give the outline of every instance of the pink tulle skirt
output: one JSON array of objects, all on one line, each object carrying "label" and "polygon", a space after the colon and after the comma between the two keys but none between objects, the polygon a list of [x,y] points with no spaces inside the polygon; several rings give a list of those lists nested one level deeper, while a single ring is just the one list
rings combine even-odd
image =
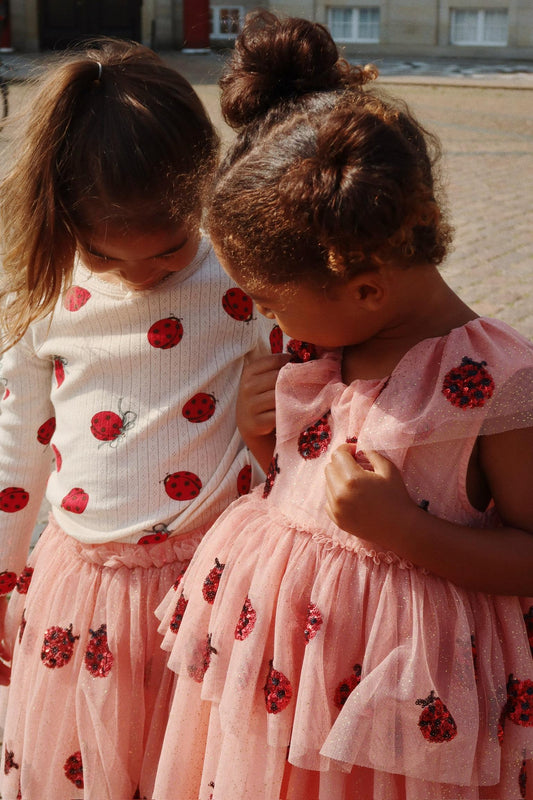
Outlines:
[{"label": "pink tulle skirt", "polygon": [[8,633],[14,641],[13,669],[5,724],[1,795],[4,800],[87,800],[129,800],[134,797],[152,798],[154,778],[175,681],[160,646],[154,610],[189,561],[205,530],[172,537],[161,543],[145,545],[120,544],[84,545],[65,534],[52,519],[34,549],[26,571],[29,585],[13,595],[8,614]]},{"label": "pink tulle skirt", "polygon": [[171,668],[179,674],[154,791],[157,800],[398,800],[519,800],[532,795],[531,779],[527,787],[528,760],[533,756],[533,662],[520,600],[510,597],[493,597],[461,589],[390,554],[367,551],[352,537],[340,540],[294,526],[271,503],[267,506],[257,493],[233,504],[208,533],[181,582],[157,609]]}]

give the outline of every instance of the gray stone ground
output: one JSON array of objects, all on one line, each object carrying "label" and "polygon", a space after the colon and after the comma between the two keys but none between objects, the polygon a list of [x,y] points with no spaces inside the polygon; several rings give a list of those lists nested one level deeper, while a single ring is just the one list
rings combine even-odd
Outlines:
[{"label": "gray stone ground", "polygon": [[[479,314],[495,316],[508,322],[533,340],[533,64],[435,61],[427,62],[405,62],[389,59],[377,63],[381,70],[380,82],[385,89],[406,99],[425,125],[440,136],[443,147],[442,170],[455,237],[454,248],[442,270],[451,285]],[[222,121],[218,107],[217,81],[223,62],[220,56],[213,54],[205,56],[168,53],[165,58],[188,77],[197,89],[227,143],[232,135]],[[10,89],[14,112],[28,92],[27,83],[21,82],[33,68],[38,70],[50,56],[32,58],[14,54],[11,58],[12,76],[17,79]],[[5,130],[0,136],[0,156],[6,140]]]}]

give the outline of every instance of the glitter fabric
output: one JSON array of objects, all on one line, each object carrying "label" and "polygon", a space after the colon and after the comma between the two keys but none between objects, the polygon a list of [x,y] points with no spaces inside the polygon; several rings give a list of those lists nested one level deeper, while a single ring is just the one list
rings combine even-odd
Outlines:
[{"label": "glitter fabric", "polygon": [[[179,587],[187,603],[177,635],[169,625],[177,604],[174,589],[158,610],[170,665],[179,675],[159,768],[154,796],[224,800],[518,800],[527,782],[527,763],[533,756],[533,663],[529,638],[531,599],[493,596],[466,590],[413,565],[394,552],[385,552],[338,529],[326,515],[324,468],[332,451],[349,439],[361,450],[377,449],[399,467],[411,497],[425,511],[461,525],[490,528],[501,524],[493,502],[482,512],[470,503],[465,485],[469,459],[478,436],[533,425],[533,346],[503,323],[479,318],[443,337],[422,341],[406,354],[387,380],[342,381],[340,352],[318,352],[318,358],[284,366],[277,383],[277,446],[267,483],[231,506],[205,537]],[[204,670],[193,666],[209,641],[209,663]],[[225,564],[213,593],[212,569]]]}]

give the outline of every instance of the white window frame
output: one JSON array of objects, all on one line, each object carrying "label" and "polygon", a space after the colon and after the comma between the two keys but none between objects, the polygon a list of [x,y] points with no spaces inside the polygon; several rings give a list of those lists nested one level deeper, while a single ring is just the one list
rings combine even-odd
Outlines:
[{"label": "white window frame", "polygon": [[237,12],[239,21],[239,31],[242,27],[245,15],[245,10],[243,6],[227,4],[229,5],[210,5],[211,19],[211,30],[210,37],[214,39],[235,39],[238,34],[237,32],[225,32],[221,30],[222,14],[224,11],[228,10],[232,12]]},{"label": "white window frame", "polygon": [[[451,9],[450,36],[450,40],[451,44],[459,46],[474,46],[503,47],[507,45],[508,41],[508,10],[505,8],[497,8],[493,9]],[[489,25],[490,15],[498,14],[502,16],[502,25],[499,29],[505,33],[505,37],[500,39],[492,39],[488,38],[490,29]],[[475,16],[472,27],[473,36],[462,38],[460,34],[460,28],[461,24],[460,17],[467,14]]]},{"label": "white window frame", "polygon": [[[380,40],[380,10],[379,6],[368,6],[352,7],[330,6],[327,10],[328,27],[335,41],[340,42],[378,43]],[[347,19],[350,29],[349,35],[337,35],[335,31],[336,24],[333,18],[336,12],[344,12],[344,14],[351,16],[351,21]],[[361,35],[360,30],[365,24],[369,24],[373,28],[377,30],[376,35],[366,36]],[[366,23],[361,18],[366,12],[370,12],[378,18],[370,23]]]}]

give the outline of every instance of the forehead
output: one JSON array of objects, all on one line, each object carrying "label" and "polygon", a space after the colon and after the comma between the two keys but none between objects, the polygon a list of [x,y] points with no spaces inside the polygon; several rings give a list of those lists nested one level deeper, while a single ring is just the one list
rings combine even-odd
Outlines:
[{"label": "forehead", "polygon": [[142,259],[165,252],[179,245],[187,238],[190,228],[184,224],[170,224],[156,228],[141,228],[122,225],[112,225],[106,221],[90,227],[83,228],[78,231],[78,242],[80,246],[107,256]]}]

